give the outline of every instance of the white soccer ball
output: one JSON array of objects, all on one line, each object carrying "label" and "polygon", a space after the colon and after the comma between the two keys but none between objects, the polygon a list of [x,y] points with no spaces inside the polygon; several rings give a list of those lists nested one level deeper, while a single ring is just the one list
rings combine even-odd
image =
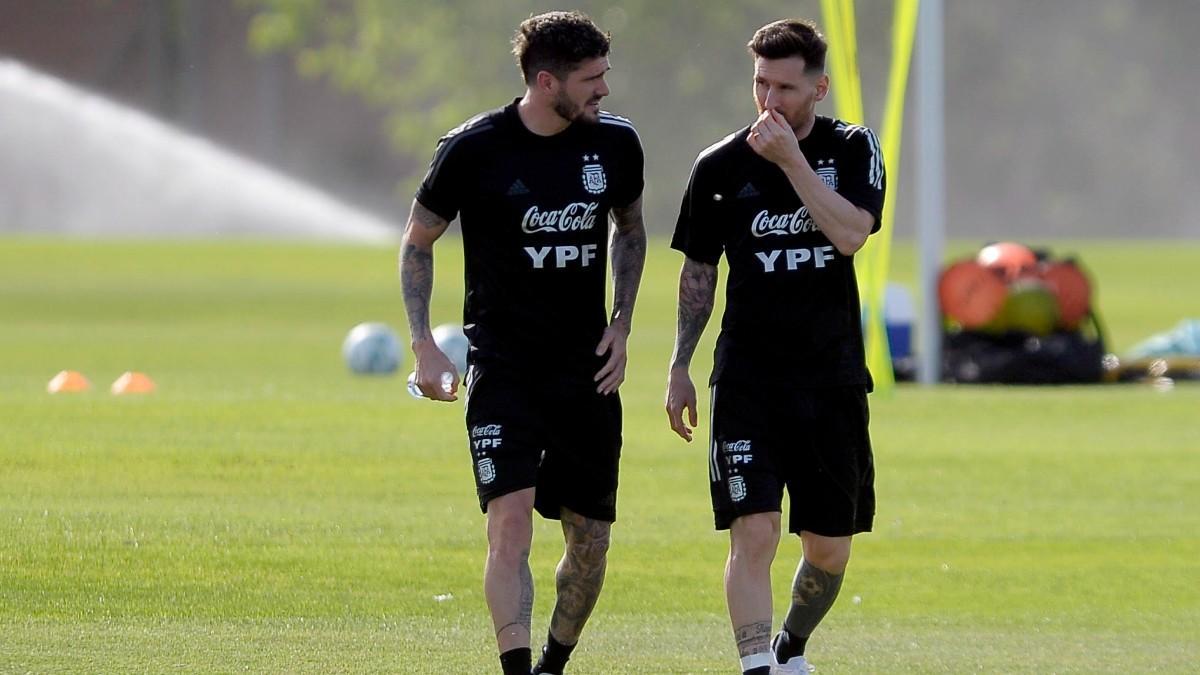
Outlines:
[{"label": "white soccer ball", "polygon": [[455,324],[442,324],[432,329],[432,335],[436,345],[442,350],[454,365],[460,376],[463,376],[467,368],[467,356],[469,349],[469,340],[464,334],[462,326]]},{"label": "white soccer ball", "polygon": [[401,364],[401,352],[399,340],[390,327],[383,323],[370,322],[357,324],[347,335],[342,346],[343,357],[350,370],[359,374],[383,375],[395,372]]}]

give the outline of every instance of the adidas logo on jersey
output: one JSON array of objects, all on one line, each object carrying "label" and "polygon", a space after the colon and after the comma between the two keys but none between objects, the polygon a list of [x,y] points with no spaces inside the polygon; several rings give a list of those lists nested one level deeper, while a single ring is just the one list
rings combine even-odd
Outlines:
[{"label": "adidas logo on jersey", "polygon": [[760,192],[750,183],[746,183],[737,196],[738,199],[743,199],[760,196]]},{"label": "adidas logo on jersey", "polygon": [[510,187],[505,196],[517,196],[529,194],[529,190],[521,180],[517,179]]}]

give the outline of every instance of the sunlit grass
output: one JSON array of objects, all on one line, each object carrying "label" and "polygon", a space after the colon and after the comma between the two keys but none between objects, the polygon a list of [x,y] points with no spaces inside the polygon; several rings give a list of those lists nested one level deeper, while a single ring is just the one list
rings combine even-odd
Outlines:
[{"label": "sunlit grass", "polygon": [[[401,379],[352,377],[340,363],[340,341],[352,324],[371,319],[403,326],[393,250],[279,244],[0,241],[0,672],[492,672],[496,662],[480,584],[484,541],[458,407],[413,401]],[[880,502],[875,532],[859,539],[841,599],[809,649],[821,672],[1191,672],[1200,653],[1200,449],[1200,386],[1181,384],[1166,394],[1135,385],[1062,388],[902,388],[872,402]],[[736,662],[720,585],[725,537],[711,530],[703,449],[677,441],[667,429],[660,402],[671,338],[677,255],[655,240],[635,321],[630,376],[623,391],[627,423],[618,519],[606,590],[572,665],[576,673],[734,672]],[[1118,350],[1187,316],[1200,292],[1195,244],[1073,244],[1099,279],[1101,305]],[[555,523],[538,523],[533,563],[538,585],[534,633],[545,634],[559,534]],[[451,239],[438,249],[434,321],[459,320],[462,261]],[[150,373],[160,390],[144,398],[112,397],[106,386],[124,370]],[[85,394],[49,396],[44,384],[64,367],[84,371],[96,388]],[[788,540],[781,549],[775,582],[781,603],[799,546]],[[697,382],[706,376],[715,320],[695,365]],[[895,278],[912,278],[911,255],[900,250]]]}]

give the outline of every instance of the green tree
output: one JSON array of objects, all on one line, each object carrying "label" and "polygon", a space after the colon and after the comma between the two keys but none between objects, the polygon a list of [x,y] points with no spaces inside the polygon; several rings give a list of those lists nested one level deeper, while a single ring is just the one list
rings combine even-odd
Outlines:
[{"label": "green tree", "polygon": [[[555,8],[544,3],[515,0],[462,0],[440,3],[411,0],[248,0],[255,10],[250,29],[251,46],[263,52],[285,51],[293,55],[302,74],[325,79],[388,110],[388,135],[396,151],[413,162],[413,175],[400,177],[400,193],[410,195],[440,135],[475,113],[503,105],[524,90],[509,45],[516,26],[528,16]],[[647,152],[647,204],[652,228],[668,230],[692,161],[700,149],[752,119],[750,64],[744,45],[756,28],[769,21],[798,13],[818,18],[820,4],[815,0],[797,4],[770,0],[670,3],[641,0],[608,1],[584,0],[577,5],[613,36],[611,94],[604,107],[635,121]]]}]

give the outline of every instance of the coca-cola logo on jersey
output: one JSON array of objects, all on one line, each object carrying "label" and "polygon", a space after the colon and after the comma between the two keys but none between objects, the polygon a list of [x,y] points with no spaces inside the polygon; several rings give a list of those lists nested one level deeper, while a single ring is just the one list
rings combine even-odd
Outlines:
[{"label": "coca-cola logo on jersey", "polygon": [[524,214],[521,227],[523,232],[529,234],[545,232],[563,232],[589,230],[595,228],[596,216],[596,211],[599,205],[595,202],[586,203],[580,202],[574,202],[560,209],[543,211],[536,205],[529,208]]},{"label": "coca-cola logo on jersey", "polygon": [[751,225],[752,233],[755,237],[765,237],[771,235],[785,235],[819,231],[818,227],[809,214],[807,207],[802,207],[793,213],[777,214],[771,214],[767,210],[763,210],[757,214]]}]

